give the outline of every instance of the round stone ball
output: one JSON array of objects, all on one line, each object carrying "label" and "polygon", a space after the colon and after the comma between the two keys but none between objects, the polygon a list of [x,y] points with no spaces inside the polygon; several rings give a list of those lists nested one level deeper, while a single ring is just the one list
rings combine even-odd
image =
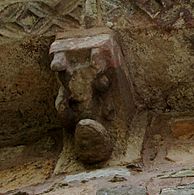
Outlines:
[{"label": "round stone ball", "polygon": [[93,164],[105,161],[109,159],[112,153],[113,148],[109,133],[103,125],[98,122],[94,120],[89,119],[80,120],[76,127],[75,136],[75,142],[76,152],[79,159],[81,161],[86,164]]}]

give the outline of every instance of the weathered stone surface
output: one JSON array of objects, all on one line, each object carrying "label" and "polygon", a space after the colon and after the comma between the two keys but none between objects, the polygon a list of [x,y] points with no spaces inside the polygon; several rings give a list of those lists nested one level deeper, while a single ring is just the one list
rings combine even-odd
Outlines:
[{"label": "weathered stone surface", "polygon": [[192,168],[190,169],[184,169],[176,172],[165,174],[160,176],[161,179],[170,178],[181,178],[190,177],[194,177],[194,169]]},{"label": "weathered stone surface", "polygon": [[75,133],[75,142],[76,152],[79,159],[80,160],[87,164],[95,163],[107,160],[109,159],[113,149],[113,147],[108,130],[105,129],[101,124],[96,121],[88,119],[85,119],[80,121],[77,125]]},{"label": "weathered stone surface", "polygon": [[109,41],[110,41],[111,37],[109,34],[101,34],[103,35],[99,35],[91,37],[80,38],[61,40],[56,40],[51,46],[50,53],[65,51],[77,50],[93,48],[97,48],[104,45]]},{"label": "weathered stone surface", "polygon": [[136,0],[136,5],[142,10],[150,17],[155,20],[156,24],[163,28],[169,28],[171,29],[176,28],[180,28],[184,26],[189,27],[194,27],[194,19],[192,2],[188,1],[183,1],[179,0],[175,1],[169,1],[163,0],[159,1],[151,0],[142,1],[140,0]]},{"label": "weathered stone surface", "polygon": [[194,144],[192,142],[186,143],[183,141],[182,141],[183,143],[178,144],[174,144],[174,145],[167,148],[167,152],[166,159],[171,161],[174,162],[181,164],[191,164],[193,163],[194,153]]},{"label": "weathered stone surface", "polygon": [[108,187],[106,190],[106,188],[98,190],[96,194],[97,195],[106,195],[104,194],[109,195],[146,195],[147,193],[146,194],[146,189],[144,188],[129,187],[123,186],[117,186],[119,187],[111,188],[109,189]]},{"label": "weathered stone surface", "polygon": [[[193,85],[193,70],[191,67],[193,63],[194,57],[192,54],[192,50],[190,47],[191,42],[187,39],[192,36],[192,31],[173,31],[169,34],[168,32],[156,30],[152,29],[153,30],[142,31],[139,33],[130,31],[126,29],[119,32],[122,42],[123,49],[125,57],[128,61],[128,66],[130,67],[131,77],[138,103],[149,109],[159,110],[167,112],[172,111],[192,111],[194,103],[193,94],[194,94]],[[129,36],[129,31],[131,35]]]},{"label": "weathered stone surface", "polygon": [[[112,139],[111,140],[113,144],[117,142],[117,147],[114,149],[119,153],[115,155],[120,155],[125,152],[118,152],[126,149],[124,142],[126,142],[129,135],[129,128],[128,123],[130,123],[135,113],[135,108],[129,77],[124,63],[121,49],[117,42],[116,38],[111,30],[106,28],[96,28],[96,32],[95,29],[83,30],[80,34],[78,30],[65,33],[61,33],[57,36],[57,40],[52,44],[50,52],[56,54],[59,52],[65,52],[69,63],[69,65],[65,71],[61,71],[58,68],[58,76],[61,86],[57,100],[57,109],[65,128],[73,132],[74,132],[76,124],[83,119],[93,119],[101,123],[106,127],[108,127],[108,138],[106,134],[100,133],[100,136],[94,139],[89,137],[93,134],[84,132],[88,136],[87,140],[96,141],[93,143],[88,143],[90,146],[85,150],[80,149],[76,152],[78,156],[87,155],[92,157],[81,157],[82,161],[88,164],[107,160],[110,156],[113,145],[110,146],[107,139]],[[101,152],[100,157],[95,155],[92,145],[96,145],[94,143],[101,144],[97,146]],[[77,138],[77,130],[75,131],[75,138],[76,146],[81,146],[77,142],[81,133]],[[108,149],[104,151],[102,150],[106,143]],[[63,157],[61,156],[59,161],[62,162]],[[122,131],[119,126],[122,122]],[[66,66],[62,64],[61,68]],[[126,97],[122,95],[126,93]],[[120,109],[122,105],[124,109]],[[69,119],[71,115],[73,119]],[[96,131],[92,132],[96,135]],[[119,142],[123,142],[123,144],[119,144]]]},{"label": "weathered stone surface", "polygon": [[66,57],[65,52],[57,52],[54,56],[54,58],[52,62],[51,63],[51,70],[56,71],[64,71],[68,68],[69,64]]},{"label": "weathered stone surface", "polygon": [[[122,122],[117,119],[111,120],[111,123],[115,121],[115,125],[111,127],[118,129],[119,137],[115,145],[111,157],[102,167],[113,166],[125,165],[129,165],[129,163],[138,162],[141,160],[141,157],[144,138],[145,133],[148,123],[147,113],[141,113],[140,115],[136,115],[132,124],[132,126],[130,130],[130,137],[129,135],[124,133],[129,129],[125,129],[125,127]],[[84,171],[86,167],[86,165],[84,165],[77,160],[77,157],[74,145],[74,137],[69,135],[65,133],[64,136],[64,143],[63,150],[60,155],[55,168],[54,173],[57,174],[66,173],[70,173],[76,171]],[[124,129],[121,129],[121,125],[122,127]],[[119,106],[121,105],[120,103]],[[90,168],[92,167],[87,167]]]},{"label": "weathered stone surface", "polygon": [[24,165],[15,166],[15,168],[12,164],[12,168],[3,170],[0,171],[1,178],[0,179],[0,193],[4,193],[9,191],[25,187],[31,185],[40,183],[45,181],[50,175],[52,173],[53,165],[54,162],[52,160],[48,160],[44,159],[45,160],[38,160],[34,162],[25,163]]},{"label": "weathered stone surface", "polygon": [[56,112],[54,106],[55,97],[57,93],[57,83],[54,75],[49,68],[51,60],[48,54],[50,45],[52,38],[38,38],[30,39],[30,38],[0,46],[0,59],[1,63],[0,76],[1,77],[0,84],[0,113],[1,111],[0,120],[1,125],[0,128],[0,147],[10,146],[22,144],[30,143],[37,139],[49,130],[60,127],[60,125],[56,119]]},{"label": "weathered stone surface", "polygon": [[0,38],[3,42],[7,39],[22,38],[29,35],[54,35],[57,31],[61,31],[69,27],[80,27],[81,18],[83,7],[83,0],[78,0],[74,1],[70,0],[64,2],[60,0],[33,1],[23,0],[24,1],[17,0],[11,1],[13,0],[8,0],[6,1],[1,1],[0,6],[0,15],[1,19],[0,26],[1,24],[0,33],[1,37]]},{"label": "weathered stone surface", "polygon": [[[134,162],[140,162],[142,157],[142,152],[144,139],[147,128],[148,122],[148,113],[146,112],[142,112],[144,113],[140,113],[134,116],[134,118],[132,121],[130,131],[130,135],[127,140],[126,145],[126,150],[124,154],[121,154],[120,159],[120,163],[126,165],[127,165]],[[114,163],[113,164],[114,166]]]},{"label": "weathered stone surface", "polygon": [[111,84],[109,80],[106,76],[107,75],[99,75],[98,79],[97,77],[94,83],[95,87],[99,92],[104,93],[109,89],[110,85]]},{"label": "weathered stone surface", "polygon": [[99,13],[100,5],[97,4],[99,4],[97,0],[86,0],[85,5],[85,14],[84,19],[86,28],[90,28],[94,26],[99,25]]},{"label": "weathered stone surface", "polygon": [[60,134],[57,135],[55,131],[52,135],[41,135],[41,138],[33,143],[26,145],[17,146],[13,147],[0,148],[0,193],[21,188],[22,187],[41,182],[45,181],[50,175],[53,171],[55,162],[54,163],[54,158],[57,157],[60,152],[62,145],[59,138]]},{"label": "weathered stone surface", "polygon": [[[112,29],[114,29],[118,32],[124,53],[125,59],[128,63],[128,66],[131,73],[134,89],[136,93],[136,101],[150,109],[169,111],[169,110],[184,111],[193,111],[193,75],[192,71],[193,57],[192,41],[193,9],[191,1],[167,1],[161,1],[161,4],[156,1],[134,1],[137,7],[128,2],[118,1],[111,2],[107,0],[108,1],[103,1],[104,18],[107,23],[112,23]],[[173,31],[173,29],[180,29],[177,31]],[[138,6],[141,10],[137,9]],[[184,28],[187,30],[182,30]]]},{"label": "weathered stone surface", "polygon": [[16,159],[22,158],[22,154],[25,152],[23,151],[27,148],[24,146],[19,146],[15,147],[10,147],[4,148],[0,148],[0,168],[1,170],[3,166],[3,169],[6,165],[15,163],[18,160]]},{"label": "weathered stone surface", "polygon": [[[71,118],[70,123],[75,124],[81,119],[90,117],[100,121],[112,134],[112,138],[116,144],[110,160],[106,165],[112,165],[125,164],[132,160],[140,159],[143,137],[146,129],[136,125],[131,130],[137,129],[139,133],[133,133],[129,128],[134,112],[134,101],[132,93],[136,95],[137,107],[160,111],[193,111],[194,106],[193,63],[193,22],[193,1],[168,1],[164,0],[158,1],[152,0],[136,1],[134,6],[131,1],[102,0],[101,11],[103,23],[116,30],[125,58],[125,65],[118,68],[116,72],[112,71],[106,72],[105,76],[110,82],[109,88],[97,92],[91,84],[96,76],[96,72],[89,68],[89,62],[75,63],[75,72],[70,82],[71,96],[68,90],[65,91],[68,97],[66,102],[68,106],[64,108],[65,112],[64,119]],[[4,121],[0,136],[2,136],[2,145],[11,144],[14,139],[14,144],[31,142],[49,129],[55,129],[55,112],[52,106],[54,101],[55,88],[52,81],[53,76],[48,73],[48,69],[40,67],[41,71],[33,66],[40,63],[31,63],[31,58],[22,50],[24,57],[20,56],[11,61],[16,61],[11,69],[10,57],[7,63],[1,62],[8,70],[3,73],[3,83],[2,91],[3,97],[12,97],[8,101],[0,100],[1,111],[5,115],[0,117],[0,121]],[[0,23],[0,44],[4,43],[7,39],[20,38],[31,35],[48,35],[69,28],[89,27],[95,25],[99,7],[95,1],[87,1],[87,5],[78,1],[61,1],[53,0],[39,1],[15,0],[9,1],[3,0],[0,4],[0,15],[2,19]],[[82,165],[77,162],[72,148],[73,142],[70,138],[65,144],[58,173],[85,169]],[[15,86],[10,91],[5,89],[5,85],[9,85],[14,79],[7,82],[7,78],[15,78],[17,74],[14,69],[25,72],[26,77],[19,76],[20,83],[26,83],[25,87],[21,84],[16,90],[20,92],[15,93]],[[81,21],[83,17],[82,13],[84,5],[86,9],[85,26]],[[17,48],[11,44],[10,48],[15,47],[4,55],[11,56]],[[91,52],[97,54],[97,59],[105,50],[95,50]],[[26,96],[22,96],[23,88],[29,92]],[[25,68],[29,65],[34,68],[27,72]],[[102,81],[100,89],[106,85],[106,81]],[[68,58],[74,61],[76,55],[72,54],[73,58]],[[18,94],[23,98],[14,99]],[[98,94],[94,99],[92,92]],[[7,115],[7,107],[11,108]],[[6,50],[3,44],[2,51]],[[64,97],[59,100],[60,104]],[[31,86],[40,86],[34,88]]]},{"label": "weathered stone surface", "polygon": [[19,191],[19,192],[14,193],[13,195],[30,195],[26,192]]},{"label": "weathered stone surface", "polygon": [[177,186],[177,187],[173,189],[171,188],[167,189],[163,189],[161,193],[159,194],[164,195],[193,195],[194,193],[194,187],[191,183],[191,185],[181,186]]},{"label": "weathered stone surface", "polygon": [[177,138],[183,137],[187,138],[191,137],[194,133],[194,119],[192,118],[188,118],[188,117],[186,118],[181,118],[175,119],[171,121],[171,129],[173,136],[175,136]]},{"label": "weathered stone surface", "polygon": [[[193,27],[193,1],[167,1],[163,0],[159,2],[154,0],[128,2],[120,1],[102,0],[100,6],[101,10],[99,11],[99,5],[94,1],[69,1],[64,2],[57,0],[53,1],[49,0],[45,1],[18,1],[2,1],[0,5],[2,19],[1,32],[2,36],[0,38],[2,43],[10,37],[21,37],[32,34],[33,35],[42,34],[40,35],[54,34],[59,31],[68,30],[71,28],[78,28],[84,25],[81,18],[85,15],[95,20],[99,18],[99,12],[105,25],[110,26],[118,32],[122,46],[132,77],[134,87],[138,102],[150,109],[161,110],[191,111],[193,108],[193,81],[192,72],[193,57],[192,53],[193,35],[191,27]],[[18,17],[11,16],[13,9]],[[177,31],[165,31],[170,29],[180,29]],[[162,30],[152,28],[158,27],[164,30]],[[92,10],[87,8],[92,6]],[[182,31],[183,27],[187,30]],[[135,32],[139,29],[139,33]]]},{"label": "weathered stone surface", "polygon": [[[123,62],[123,58],[122,53],[120,47],[116,41],[114,35],[113,31],[105,28],[95,28],[97,29],[82,30],[82,31],[73,29],[71,32],[67,32],[67,36],[65,33],[58,34],[56,42],[52,43],[50,50],[50,53],[54,53],[54,58],[51,64],[51,69],[55,71],[60,71],[69,70],[69,72],[73,71],[72,65],[68,59],[67,61],[66,53],[71,51],[90,50],[91,52],[90,66],[91,65],[95,64],[95,66],[100,67],[102,72],[106,69],[110,67],[114,67],[115,68],[120,66]],[[68,35],[72,38],[63,38],[68,36]],[[75,35],[75,37],[72,36]]]},{"label": "weathered stone surface", "polygon": [[104,34],[110,34],[114,32],[112,30],[108,28],[103,26],[104,27],[95,27],[87,29],[85,29],[85,28],[81,30],[79,29],[68,29],[67,31],[59,32],[56,34],[56,40],[65,39],[76,38],[93,37],[97,35]]},{"label": "weathered stone surface", "polygon": [[93,171],[80,173],[79,174],[71,175],[66,176],[65,181],[65,182],[69,183],[70,182],[77,182],[88,181],[93,179],[97,179],[110,177],[119,176],[128,177],[130,176],[130,172],[125,168],[107,168],[105,169],[101,169]]}]

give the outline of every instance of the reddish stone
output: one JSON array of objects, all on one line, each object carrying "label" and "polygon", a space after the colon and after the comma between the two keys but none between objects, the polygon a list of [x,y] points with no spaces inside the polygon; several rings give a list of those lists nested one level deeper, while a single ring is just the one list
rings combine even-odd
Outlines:
[{"label": "reddish stone", "polygon": [[67,69],[69,65],[69,61],[68,63],[65,53],[66,52],[57,52],[56,54],[55,52],[54,58],[51,64],[51,69],[54,71],[63,71]]},{"label": "reddish stone", "polygon": [[111,39],[111,35],[107,34],[100,34],[102,35],[98,35],[90,37],[89,37],[73,38],[67,39],[57,40],[52,44],[50,49],[50,53],[54,53],[64,51],[69,51],[85,49],[96,48],[101,47],[104,45]]},{"label": "reddish stone", "polygon": [[187,119],[177,119],[172,122],[171,126],[171,130],[173,135],[178,138],[179,137],[180,137],[184,136],[189,137],[193,135],[194,135],[194,120],[193,118],[189,118]]},{"label": "reddish stone", "polygon": [[[95,34],[93,30],[89,30],[89,37],[87,34],[85,29],[79,38],[77,33],[75,33],[76,37],[74,38],[61,39],[57,40],[52,44],[50,49],[50,53],[54,53],[54,58],[51,64],[51,69],[55,71],[63,71],[68,68],[71,64],[69,65],[66,57],[65,54],[66,51],[76,51],[86,49],[91,50],[91,66],[94,62],[97,65],[99,65],[101,70],[104,70],[105,68],[112,67],[117,67],[121,65],[122,63],[122,53],[120,48],[116,41],[114,39],[113,33],[107,32],[106,34],[104,28],[103,28],[99,30],[102,31],[102,34]],[[66,35],[63,35],[58,36],[61,38]],[[95,30],[99,33],[98,29]]]}]

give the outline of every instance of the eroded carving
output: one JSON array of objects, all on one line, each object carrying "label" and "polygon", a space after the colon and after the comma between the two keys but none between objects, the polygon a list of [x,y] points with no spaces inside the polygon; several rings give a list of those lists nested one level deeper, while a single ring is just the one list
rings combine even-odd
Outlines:
[{"label": "eroded carving", "polygon": [[83,1],[79,0],[61,1],[62,0],[48,1],[50,0],[44,1],[41,0],[37,1],[28,1],[22,0],[24,1],[18,0],[12,1],[4,1],[0,3],[0,35],[4,37],[13,38],[21,38],[28,35],[54,35],[57,31],[62,31],[67,28],[72,28],[79,27],[82,19],[81,18],[83,10]]},{"label": "eroded carving", "polygon": [[[55,55],[51,64],[51,69],[57,72],[61,85],[56,102],[56,106],[60,118],[65,128],[73,132],[75,131],[75,141],[78,158],[85,163],[95,163],[109,159],[114,145],[119,135],[123,133],[127,136],[127,123],[130,121],[122,120],[123,125],[126,129],[120,132],[120,130],[115,127],[115,121],[120,120],[123,116],[128,117],[134,114],[133,112],[129,113],[132,109],[120,111],[120,107],[124,106],[125,102],[121,99],[123,94],[119,97],[120,87],[120,82],[125,81],[126,86],[122,86],[123,89],[126,89],[124,93],[130,94],[130,89],[129,91],[125,73],[122,69],[123,60],[123,56],[114,34],[110,29],[104,28],[96,28],[79,31],[73,30],[72,33],[69,32],[57,35],[57,40],[51,45],[50,52]],[[130,106],[134,105],[131,98]],[[84,144],[84,149],[81,153],[82,147]],[[92,143],[94,147],[90,147]]]},{"label": "eroded carving", "polygon": [[175,29],[178,28],[185,26],[189,28],[194,27],[194,15],[193,3],[190,1],[186,1],[178,0],[174,1],[170,0],[169,1],[165,0],[158,0],[160,1],[154,0],[147,0],[141,1],[143,0],[138,0],[134,3],[150,17],[155,21],[158,26],[165,28]]},{"label": "eroded carving", "polygon": [[[23,0],[5,0],[0,2],[0,41],[3,40],[21,38],[31,35],[42,35],[47,36],[54,35],[58,32],[73,28],[78,28],[82,27],[89,28],[98,26],[102,26],[103,22],[109,27],[113,27],[118,21],[124,17],[125,17],[128,22],[128,10],[133,7],[130,1],[130,6],[126,8],[125,4],[121,1],[97,0],[64,0],[66,1],[58,0],[49,0],[45,1],[41,0],[37,1],[29,0],[31,1]],[[194,26],[193,5],[192,1],[183,1],[179,0],[173,1],[162,0],[158,1],[154,0],[138,0],[133,2],[154,21],[157,26],[165,28],[179,28],[183,26],[190,28]],[[130,14],[134,15],[131,11]]]}]

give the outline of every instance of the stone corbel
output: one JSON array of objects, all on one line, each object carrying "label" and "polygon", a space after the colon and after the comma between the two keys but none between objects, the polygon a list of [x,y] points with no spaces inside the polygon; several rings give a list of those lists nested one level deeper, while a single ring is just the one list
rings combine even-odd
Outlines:
[{"label": "stone corbel", "polygon": [[[71,87],[64,86],[63,81],[59,79],[61,84],[58,96],[56,102],[56,107],[59,112],[60,108],[60,103],[65,101],[65,107],[63,104],[63,116],[65,116],[64,120],[68,121],[71,114],[74,118],[75,126],[75,142],[78,153],[79,159],[83,161],[83,162],[92,163],[100,162],[106,160],[110,157],[113,147],[111,139],[110,133],[100,122],[96,120],[92,120],[89,118],[84,118],[79,116],[79,112],[81,113],[88,109],[92,111],[93,92],[92,91],[93,81],[95,84],[95,86],[100,93],[106,93],[110,85],[110,82],[105,73],[110,68],[114,69],[120,67],[122,63],[122,53],[120,48],[115,38],[114,33],[110,29],[104,28],[91,28],[93,29],[81,30],[76,30],[58,34],[56,40],[51,46],[50,53],[54,55],[53,60],[51,64],[51,69],[56,72],[66,72],[70,73],[70,77],[74,75],[74,72],[79,72],[79,65],[77,69],[70,63],[72,59],[68,59],[67,52],[74,52],[84,50],[90,51],[90,59],[89,66],[91,66],[94,71],[93,76],[89,76],[90,80],[85,79],[84,84],[80,87],[73,89],[75,93],[73,94],[80,94],[75,92],[75,90],[79,90],[83,86],[87,88],[86,84],[89,85],[87,93],[89,94],[85,100],[79,101],[79,95],[77,99],[73,99],[73,101],[78,101],[79,107],[78,109],[78,113],[74,113],[71,110],[71,105],[68,105],[69,100],[64,101],[65,97],[65,88],[69,88],[70,94],[72,89]],[[98,150],[98,154],[96,154],[95,148],[96,147]],[[80,81],[76,82],[76,86],[80,84]],[[91,146],[95,142],[95,147]],[[74,85],[75,85],[75,81],[73,81]],[[91,117],[93,119],[96,117]],[[97,118],[99,119],[99,115]]]}]

